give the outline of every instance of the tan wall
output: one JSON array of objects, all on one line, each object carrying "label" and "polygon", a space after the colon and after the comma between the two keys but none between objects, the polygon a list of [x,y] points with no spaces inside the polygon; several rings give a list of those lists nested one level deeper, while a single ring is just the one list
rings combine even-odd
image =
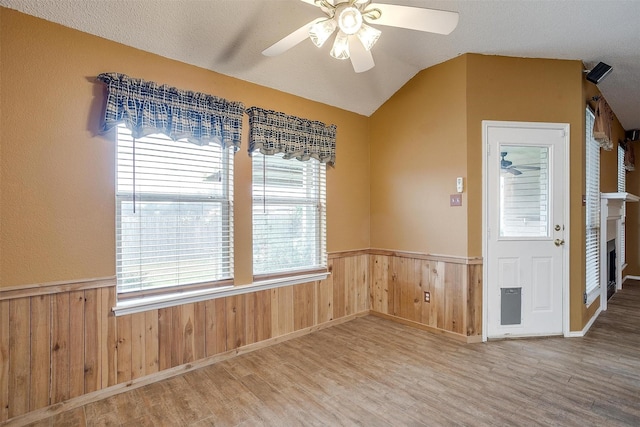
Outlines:
[{"label": "tan wall", "polygon": [[[0,74],[1,78],[0,127],[0,286],[5,287],[55,281],[111,276],[115,274],[114,187],[115,133],[99,135],[105,93],[103,85],[94,80],[99,73],[114,71],[184,89],[204,92],[243,103],[248,107],[254,105],[337,125],[337,159],[335,169],[328,168],[327,214],[328,251],[369,248],[369,190],[368,121],[366,117],[290,95],[138,50],[0,7]],[[245,116],[243,146],[235,157],[235,212],[236,284],[251,283],[251,178],[250,159],[246,153],[248,122]]]},{"label": "tan wall", "polygon": [[468,192],[463,193],[463,207],[450,207],[449,195],[456,192],[456,177],[467,175],[466,89],[465,85],[466,55],[420,72],[372,115],[370,122],[371,170],[376,172],[371,174],[371,244],[373,248],[459,256],[468,256],[467,240]]}]

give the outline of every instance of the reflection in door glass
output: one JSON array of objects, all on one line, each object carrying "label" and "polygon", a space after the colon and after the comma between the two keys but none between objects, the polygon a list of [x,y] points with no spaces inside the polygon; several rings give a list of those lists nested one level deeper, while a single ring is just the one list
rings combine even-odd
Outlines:
[{"label": "reflection in door glass", "polygon": [[549,233],[549,147],[500,145],[500,159],[499,224],[499,236],[504,237],[548,237]]}]

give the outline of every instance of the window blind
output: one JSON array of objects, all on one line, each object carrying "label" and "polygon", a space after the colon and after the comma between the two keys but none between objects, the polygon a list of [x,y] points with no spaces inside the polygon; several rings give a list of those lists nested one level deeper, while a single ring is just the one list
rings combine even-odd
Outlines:
[{"label": "window blind", "polygon": [[283,159],[282,154],[264,155],[255,151],[252,155],[253,189],[253,269],[254,275],[274,274],[317,269],[326,267],[326,166],[315,159],[304,161]]},{"label": "window blind", "polygon": [[594,114],[587,107],[586,112],[586,230],[586,293],[588,296],[595,292],[600,286],[600,176],[600,145],[593,137],[592,132],[594,120]]},{"label": "window blind", "polygon": [[[622,216],[618,233],[620,253],[618,255],[620,261],[620,265],[624,265],[626,261],[626,202],[623,202],[622,212]],[[626,169],[624,164],[625,150],[619,143],[617,154],[618,154],[617,185],[618,192],[626,192]]]},{"label": "window blind", "polygon": [[200,146],[185,142],[175,142],[163,135],[157,134],[133,140],[130,130],[120,124],[117,131],[116,218],[116,263],[118,292],[125,293],[218,281],[233,278],[233,229],[232,225],[233,193],[232,148],[224,149],[217,145]]}]

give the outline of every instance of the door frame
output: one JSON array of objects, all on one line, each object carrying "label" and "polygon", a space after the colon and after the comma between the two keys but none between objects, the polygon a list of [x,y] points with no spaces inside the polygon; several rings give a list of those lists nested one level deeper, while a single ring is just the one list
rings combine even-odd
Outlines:
[{"label": "door frame", "polygon": [[488,129],[494,127],[506,128],[557,129],[564,131],[564,167],[560,179],[565,189],[563,208],[563,223],[565,227],[565,248],[562,259],[563,266],[562,303],[563,333],[565,337],[569,336],[570,308],[569,294],[570,278],[569,264],[570,244],[570,172],[570,125],[565,123],[529,122],[503,121],[483,120],[482,125],[482,241],[483,271],[483,278],[482,317],[483,321],[482,336],[482,341],[486,342],[488,338],[487,334],[488,326],[488,282],[489,262],[487,231],[488,217],[488,179],[487,162],[489,150]]}]

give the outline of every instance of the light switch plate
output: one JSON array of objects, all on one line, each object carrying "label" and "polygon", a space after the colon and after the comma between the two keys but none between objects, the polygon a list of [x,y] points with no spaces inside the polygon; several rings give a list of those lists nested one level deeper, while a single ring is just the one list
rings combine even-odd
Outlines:
[{"label": "light switch plate", "polygon": [[450,197],[450,206],[462,206],[462,194],[451,194]]}]

